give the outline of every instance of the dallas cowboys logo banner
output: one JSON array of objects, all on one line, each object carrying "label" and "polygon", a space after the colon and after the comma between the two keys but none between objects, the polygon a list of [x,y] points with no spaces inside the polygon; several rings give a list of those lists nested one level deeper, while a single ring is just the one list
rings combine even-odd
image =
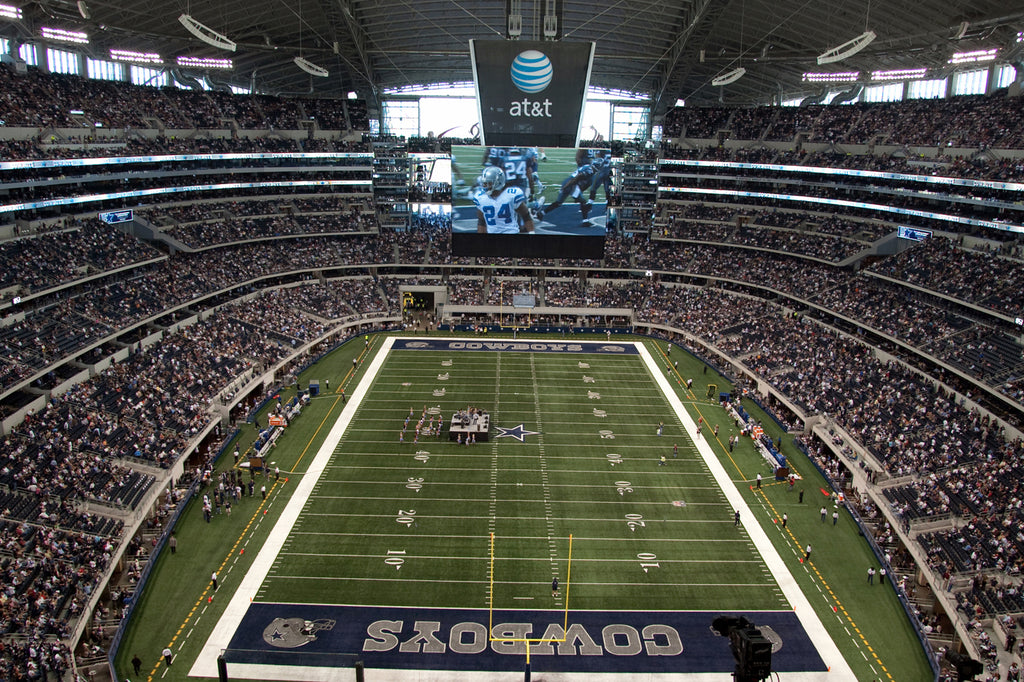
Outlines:
[{"label": "dallas cowboys logo banner", "polygon": [[488,41],[470,40],[483,140],[485,145],[519,145],[561,147],[574,147],[578,139],[581,115],[589,80],[595,46],[592,42]]}]

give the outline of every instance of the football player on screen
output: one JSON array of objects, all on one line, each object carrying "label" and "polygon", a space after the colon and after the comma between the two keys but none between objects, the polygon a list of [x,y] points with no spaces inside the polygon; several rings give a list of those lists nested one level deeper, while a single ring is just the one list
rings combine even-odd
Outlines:
[{"label": "football player on screen", "polygon": [[494,166],[501,168],[505,173],[507,185],[520,187],[524,192],[528,200],[535,196],[539,192],[535,182],[537,177],[538,163],[538,156],[537,149],[532,147],[490,147],[486,149],[483,162],[485,167]]},{"label": "football player on screen", "polygon": [[484,168],[479,180],[480,190],[472,197],[477,209],[477,233],[495,234],[532,233],[534,229],[534,223],[526,204],[526,195],[522,188],[515,186],[506,186],[506,176],[504,170],[496,165]]},{"label": "football player on screen", "polygon": [[[581,221],[586,225],[593,204],[592,200],[596,193],[596,188],[591,191],[591,201],[582,196],[585,191],[594,187],[595,181],[599,181],[609,164],[609,160],[603,156],[591,158],[589,163],[579,166],[562,184],[557,198],[544,209],[537,211],[537,220],[542,220],[548,214],[559,207],[570,197],[579,204],[581,215]],[[577,163],[582,159],[578,154]]]},{"label": "football player on screen", "polygon": [[592,180],[589,195],[590,200],[594,202],[599,187],[603,188],[605,199],[607,201],[611,186],[611,166],[610,159],[606,156],[604,151],[599,151],[595,157],[591,160],[591,164],[595,169],[595,174]]}]

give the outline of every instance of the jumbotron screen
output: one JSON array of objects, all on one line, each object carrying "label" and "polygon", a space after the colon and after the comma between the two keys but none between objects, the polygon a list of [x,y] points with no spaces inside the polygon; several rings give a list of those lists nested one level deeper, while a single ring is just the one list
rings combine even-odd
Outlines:
[{"label": "jumbotron screen", "polygon": [[608,199],[612,191],[612,159],[610,149],[467,146],[454,146],[452,150],[453,199],[452,214],[452,254],[459,256],[491,256],[569,258],[601,258],[609,224]]}]

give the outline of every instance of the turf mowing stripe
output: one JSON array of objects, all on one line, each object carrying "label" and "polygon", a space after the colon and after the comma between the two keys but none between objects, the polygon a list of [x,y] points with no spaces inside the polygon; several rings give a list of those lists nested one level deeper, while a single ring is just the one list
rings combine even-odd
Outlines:
[{"label": "turf mowing stripe", "polygon": [[[488,502],[488,553],[492,551],[494,534],[496,530],[497,510],[497,484],[499,465],[498,451],[499,443],[495,438],[491,443],[491,451],[489,467],[490,475],[490,492]],[[496,421],[500,412],[500,399],[502,383],[501,379],[502,373],[501,354],[498,354],[495,369],[495,395],[492,407],[492,416]],[[493,591],[494,577],[491,573],[493,566],[493,560],[487,567],[487,588],[484,595],[486,605],[493,605]]]}]

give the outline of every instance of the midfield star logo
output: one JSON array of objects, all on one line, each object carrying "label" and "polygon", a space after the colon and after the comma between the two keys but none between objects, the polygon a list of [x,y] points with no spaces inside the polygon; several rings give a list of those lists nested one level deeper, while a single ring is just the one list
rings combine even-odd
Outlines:
[{"label": "midfield star logo", "polygon": [[521,424],[511,428],[503,427],[496,427],[501,432],[494,437],[496,438],[509,437],[517,439],[521,442],[525,442],[525,437],[529,435],[539,435],[539,432],[527,431],[524,424]]}]

